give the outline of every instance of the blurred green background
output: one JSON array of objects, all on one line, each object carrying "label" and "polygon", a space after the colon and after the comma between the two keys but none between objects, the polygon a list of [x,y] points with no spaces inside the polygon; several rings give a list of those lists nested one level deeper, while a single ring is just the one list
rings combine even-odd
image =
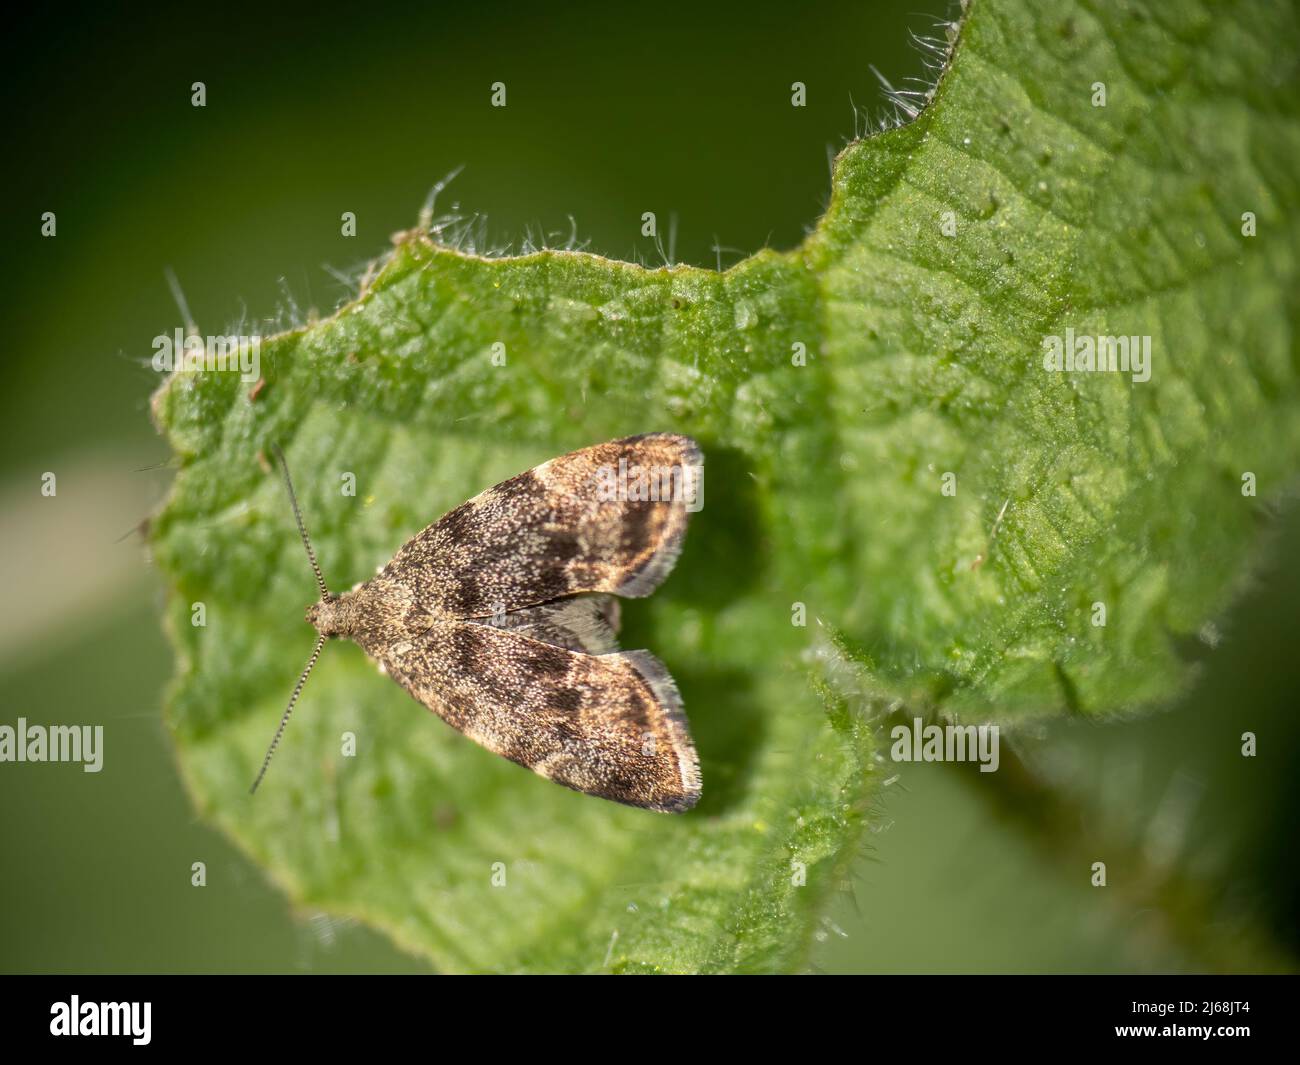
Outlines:
[{"label": "blurred green background", "polygon": [[[828,157],[855,129],[855,107],[875,118],[887,111],[869,63],[895,82],[924,72],[908,32],[932,33],[947,4],[906,2],[774,6],[662,4],[644,10],[571,3],[558,12],[475,4],[466,9],[257,10],[255,18],[195,9],[159,16],[23,14],[5,44],[11,100],[3,263],[10,342],[3,361],[3,610],[0,614],[1,722],[104,724],[106,768],[96,776],[71,765],[0,765],[0,969],[7,971],[423,971],[426,967],[353,922],[292,910],[247,860],[193,816],[179,784],[159,710],[172,659],[159,627],[160,584],[131,529],[167,490],[166,449],[148,423],[151,337],[184,324],[164,277],[172,269],[203,332],[333,308],[392,232],[410,226],[431,184],[463,165],[438,207],[483,216],[492,243],[518,249],[527,230],[563,244],[572,224],[592,252],[659,263],[660,249],[639,234],[642,211],[676,221],[675,260],[724,267],[762,246],[792,247],[818,216],[828,193]],[[1003,740],[1004,771],[985,776],[952,766],[901,766],[855,868],[818,930],[812,965],[822,971],[1145,971],[1297,968],[1300,877],[1292,843],[1300,804],[1300,658],[1294,651],[1300,572],[1300,519],[1292,507],[1273,522],[1271,561],[1224,620],[1197,685],[1163,714],[1105,726],[1065,722]],[[1107,861],[1112,887],[1090,887],[1090,864]],[[506,82],[509,107],[489,107],[492,82]],[[40,236],[41,212],[57,212],[58,237]],[[1257,733],[1258,757],[1240,757],[1240,734]],[[807,108],[789,106],[794,80],[808,84]],[[190,887],[192,862],[207,863],[208,887]],[[341,212],[357,213],[358,236],[340,236]],[[190,106],[192,82],[207,83],[207,108]],[[40,496],[43,472],[58,474],[58,496]]]}]

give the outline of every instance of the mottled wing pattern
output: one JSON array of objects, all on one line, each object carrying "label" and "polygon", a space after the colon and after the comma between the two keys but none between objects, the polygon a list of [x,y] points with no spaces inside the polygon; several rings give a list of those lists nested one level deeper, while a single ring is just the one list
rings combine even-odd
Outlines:
[{"label": "mottled wing pattern", "polygon": [[[638,598],[650,594],[670,571],[679,553],[688,518],[689,492],[702,473],[702,456],[693,439],[673,434],[647,434],[608,442],[560,456],[491,488],[453,510],[407,542],[381,574],[409,585],[419,606],[459,618],[480,618],[528,607],[577,593],[602,592]],[[609,498],[611,489],[631,484],[637,490],[637,471],[650,470],[659,485],[687,486],[668,499]]]},{"label": "mottled wing pattern", "polygon": [[646,651],[590,655],[479,622],[446,620],[417,631],[378,655],[386,671],[417,699],[475,742],[552,780],[582,792],[657,811],[679,812],[694,806],[701,792],[698,761],[674,683],[661,663]]}]

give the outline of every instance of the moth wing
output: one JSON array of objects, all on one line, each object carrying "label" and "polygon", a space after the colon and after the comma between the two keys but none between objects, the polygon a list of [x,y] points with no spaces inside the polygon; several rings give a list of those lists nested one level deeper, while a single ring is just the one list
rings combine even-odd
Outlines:
[{"label": "moth wing", "polygon": [[632,805],[665,812],[682,812],[696,805],[701,789],[698,759],[675,684],[662,663],[646,650],[592,655],[536,640],[517,632],[469,621],[437,623],[413,640],[386,651],[380,659],[388,673],[416,699],[479,745],[574,790]]},{"label": "moth wing", "polygon": [[[692,438],[669,434],[647,434],[607,442],[560,456],[496,485],[454,509],[406,543],[382,573],[411,588],[415,602],[463,618],[480,618],[533,606],[573,594],[598,592],[630,597],[648,596],[671,570],[680,551],[692,505],[700,498],[703,456]],[[626,498],[652,491],[653,498]]]}]

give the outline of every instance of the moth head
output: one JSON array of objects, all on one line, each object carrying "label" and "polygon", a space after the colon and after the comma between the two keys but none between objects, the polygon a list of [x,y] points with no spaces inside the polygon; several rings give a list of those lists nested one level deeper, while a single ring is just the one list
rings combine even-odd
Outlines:
[{"label": "moth head", "polygon": [[306,620],[315,627],[322,636],[338,636],[343,634],[343,620],[340,608],[340,597],[335,595],[327,595],[319,601],[308,606],[306,610]]}]

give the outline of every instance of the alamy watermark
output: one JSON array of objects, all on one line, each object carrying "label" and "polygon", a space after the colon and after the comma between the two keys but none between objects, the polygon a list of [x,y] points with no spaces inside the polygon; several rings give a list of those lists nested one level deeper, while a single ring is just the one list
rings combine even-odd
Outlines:
[{"label": "alamy watermark", "polygon": [[1072,327],[1067,327],[1063,336],[1047,335],[1043,337],[1043,367],[1046,371],[1077,373],[1108,372],[1131,373],[1133,382],[1144,383],[1150,380],[1152,360],[1152,336],[1076,335]]},{"label": "alamy watermark", "polygon": [[894,762],[978,762],[982,773],[995,772],[1000,765],[1000,734],[998,725],[924,725],[921,718],[915,718],[910,726],[905,724],[896,725],[889,731],[893,742],[890,753]]},{"label": "alamy watermark", "polygon": [[687,512],[698,512],[703,507],[703,465],[683,464],[667,466],[628,464],[626,457],[620,457],[617,467],[610,465],[598,467],[593,475],[596,485],[596,498],[602,502],[637,502],[641,501],[664,502],[680,501]]},{"label": "alamy watermark", "polygon": [[134,1045],[148,1045],[151,1040],[151,1002],[82,1002],[78,995],[72,995],[68,1002],[60,1001],[52,1003],[49,1029],[51,1036],[98,1036],[129,1037]]},{"label": "alamy watermark", "polygon": [[172,335],[160,334],[153,339],[154,354],[151,361],[153,368],[159,372],[186,371],[238,371],[244,383],[253,383],[260,379],[260,335],[212,335],[205,337],[195,334],[187,335],[183,329],[177,328]]},{"label": "alamy watermark", "polygon": [[103,726],[29,725],[25,717],[19,717],[16,725],[0,725],[0,762],[62,762],[81,763],[85,772],[97,774],[103,767]]}]

